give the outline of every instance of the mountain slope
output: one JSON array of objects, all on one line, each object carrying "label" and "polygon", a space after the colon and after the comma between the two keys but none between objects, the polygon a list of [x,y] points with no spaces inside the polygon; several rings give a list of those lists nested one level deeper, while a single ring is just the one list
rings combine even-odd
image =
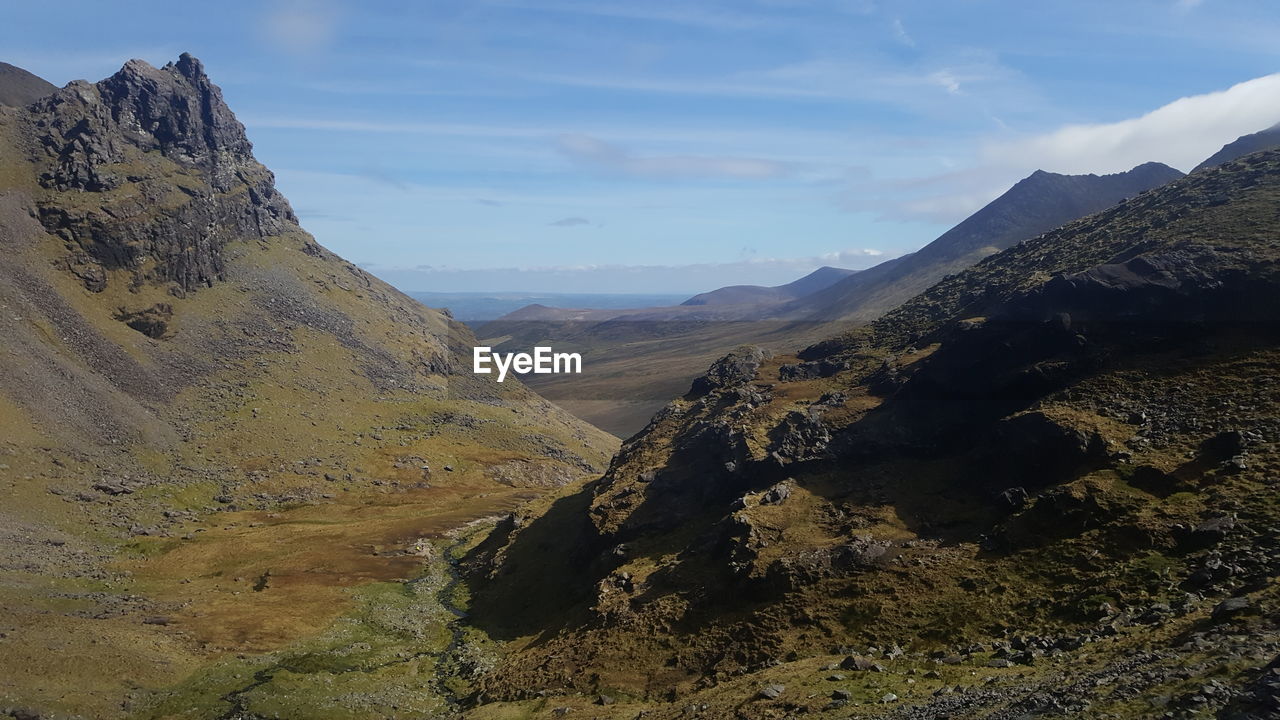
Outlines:
[{"label": "mountain slope", "polygon": [[1248,154],[1274,148],[1280,147],[1280,122],[1270,128],[1251,134],[1243,136],[1225,146],[1216,153],[1197,165],[1193,172],[1220,165]]},{"label": "mountain slope", "polygon": [[[136,59],[100,83],[76,82],[23,108],[0,110],[0,442],[0,708],[99,717],[134,715],[151,698],[240,656],[243,664],[217,683],[278,652],[344,626],[379,648],[398,634],[346,616],[418,573],[430,537],[602,467],[615,442],[515,383],[482,382],[455,358],[468,356],[475,337],[445,314],[422,306],[326,250],[305,233],[198,60],[185,55],[159,70]],[[216,697],[184,711],[220,717],[236,704]],[[385,625],[396,605],[385,598],[372,604]],[[428,692],[419,701],[430,708],[445,701]],[[372,717],[388,712],[371,699]]]},{"label": "mountain slope", "polygon": [[680,304],[688,306],[757,304],[792,300],[807,296],[857,272],[856,271],[824,266],[794,281],[783,285],[770,287],[747,285],[728,286],[694,296]]},{"label": "mountain slope", "polygon": [[944,276],[970,266],[987,255],[1053,229],[1071,221],[1105,209],[1126,198],[1167,183],[1181,176],[1179,171],[1158,163],[1146,163],[1126,172],[1110,175],[1065,175],[1038,171],[1014,185],[1011,189],[915,253],[886,262],[845,279],[784,309],[783,313],[808,319],[868,321],[919,293]]},{"label": "mountain slope", "polygon": [[[573,694],[610,698],[605,717],[739,716],[1017,717],[1030,715],[1271,717],[1280,707],[1273,670],[1280,655],[1280,509],[1274,501],[1280,451],[1280,154],[1272,150],[1205,170],[1003,251],[930,288],[873,324],[780,358],[750,347],[725,357],[624,446],[603,478],[502,524],[470,556],[473,624],[509,644],[503,661],[482,675],[480,700],[524,710],[535,690],[570,709],[587,709]],[[532,556],[553,559],[533,570]]]},{"label": "mountain slope", "polygon": [[57,87],[41,78],[23,69],[7,63],[0,62],[0,105],[19,107],[27,105],[56,91]]}]

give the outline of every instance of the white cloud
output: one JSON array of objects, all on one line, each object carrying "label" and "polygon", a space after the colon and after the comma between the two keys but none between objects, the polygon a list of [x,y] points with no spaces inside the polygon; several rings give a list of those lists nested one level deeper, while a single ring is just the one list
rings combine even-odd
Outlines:
[{"label": "white cloud", "polygon": [[1008,141],[998,141],[985,146],[984,157],[990,164],[1067,173],[1110,173],[1124,171],[1144,162],[1162,162],[1186,171],[1237,137],[1264,129],[1280,121],[1280,72],[1240,83],[1222,91],[1185,97],[1136,118],[1110,123],[1068,125],[1050,133]]},{"label": "white cloud", "polygon": [[568,158],[581,165],[632,176],[678,178],[701,177],[747,179],[767,179],[780,177],[789,173],[788,164],[758,158],[723,156],[679,155],[643,156],[636,155],[625,149],[587,135],[575,134],[560,136],[557,148]]}]

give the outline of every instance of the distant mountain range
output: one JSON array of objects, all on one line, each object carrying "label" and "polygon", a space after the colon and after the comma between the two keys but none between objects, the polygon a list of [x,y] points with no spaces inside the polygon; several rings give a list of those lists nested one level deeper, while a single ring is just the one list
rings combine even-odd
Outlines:
[{"label": "distant mountain range", "polygon": [[491,321],[520,309],[534,307],[611,309],[621,309],[666,306],[681,302],[687,295],[667,294],[575,293],[454,292],[408,291],[408,295],[430,307],[448,308],[455,319],[473,326]]},{"label": "distant mountain range", "polygon": [[827,287],[856,273],[858,271],[824,266],[797,280],[783,285],[770,287],[750,285],[735,285],[696,295],[680,304],[687,306],[732,305],[775,303],[802,298]]}]

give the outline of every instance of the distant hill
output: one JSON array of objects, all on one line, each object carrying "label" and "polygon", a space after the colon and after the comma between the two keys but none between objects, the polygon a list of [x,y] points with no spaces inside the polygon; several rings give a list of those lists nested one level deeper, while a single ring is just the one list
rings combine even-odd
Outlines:
[{"label": "distant hill", "polygon": [[1101,211],[1125,199],[1162,185],[1183,176],[1178,170],[1159,163],[1146,163],[1124,173],[1108,175],[1067,175],[1036,171],[980,210],[915,253],[897,258],[843,279],[796,302],[782,311],[787,315],[822,320],[872,320],[946,276],[970,266],[986,256],[1090,214]]},{"label": "distant hill", "polygon": [[789,301],[809,295],[833,284],[857,272],[858,271],[824,266],[799,279],[787,284],[770,287],[751,285],[735,285],[696,295],[680,304],[687,306],[723,305],[757,304]]},{"label": "distant hill", "polygon": [[23,69],[7,63],[0,62],[0,105],[13,106],[24,106],[55,92],[58,88],[51,83]]},{"label": "distant hill", "polygon": [[1225,146],[1216,153],[1194,168],[1193,172],[1207,168],[1217,166],[1251,153],[1280,147],[1280,122],[1269,128],[1255,133],[1243,136]]}]

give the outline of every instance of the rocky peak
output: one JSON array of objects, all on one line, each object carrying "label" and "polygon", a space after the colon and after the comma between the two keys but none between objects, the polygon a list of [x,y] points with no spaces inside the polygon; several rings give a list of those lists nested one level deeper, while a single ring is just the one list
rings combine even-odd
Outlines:
[{"label": "rocky peak", "polygon": [[[132,284],[173,282],[184,292],[220,280],[224,271],[222,249],[230,240],[279,235],[297,223],[288,202],[275,190],[273,174],[255,160],[245,131],[198,60],[185,52],[177,61],[158,69],[142,60],[130,60],[115,75],[93,84],[79,80],[25,109],[33,139],[40,182],[51,193],[41,204],[41,218],[47,229],[68,241],[68,265],[94,292],[104,289],[110,270],[133,270]],[[67,191],[91,193],[70,203],[58,193]]]},{"label": "rocky peak", "polygon": [[251,145],[241,125],[223,99],[220,89],[208,78],[199,60],[184,52],[178,61],[157,69],[141,59],[130,60],[117,73],[93,85],[77,81],[46,100],[36,109],[54,115],[45,147],[60,158],[58,170],[42,179],[47,187],[61,189],[107,190],[117,185],[121,179],[101,170],[102,165],[124,162],[124,148],[131,145],[145,152],[157,151],[177,163],[209,172],[214,189],[225,192],[236,184],[236,171],[253,162]]}]

